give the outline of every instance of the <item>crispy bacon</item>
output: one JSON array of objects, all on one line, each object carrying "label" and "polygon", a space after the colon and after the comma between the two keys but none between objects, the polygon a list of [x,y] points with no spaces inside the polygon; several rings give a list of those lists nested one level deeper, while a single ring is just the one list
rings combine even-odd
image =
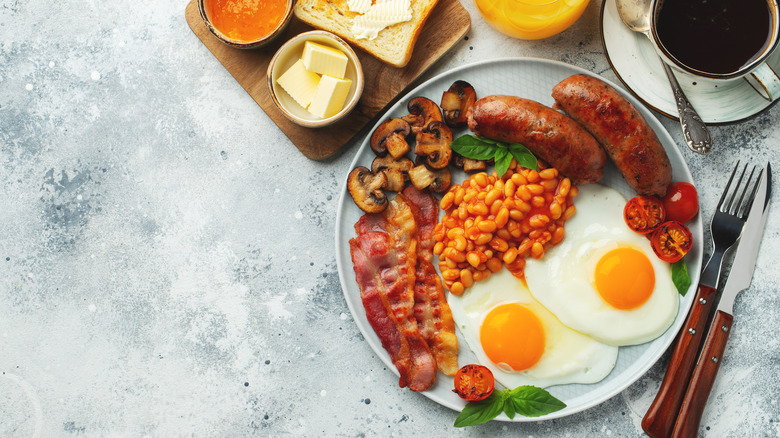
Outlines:
[{"label": "crispy bacon", "polygon": [[402,193],[403,197],[411,209],[417,227],[418,253],[418,257],[422,256],[427,260],[431,260],[433,255],[433,248],[436,242],[434,236],[434,230],[438,221],[439,209],[439,204],[437,200],[430,192],[418,190],[412,186],[408,186]]},{"label": "crispy bacon", "polygon": [[454,375],[458,369],[458,341],[455,332],[454,320],[447,302],[442,283],[431,262],[419,258],[416,268],[415,298],[414,314],[423,337],[426,339],[436,360],[438,368],[447,375]]},{"label": "crispy bacon", "polygon": [[399,385],[417,391],[425,390],[434,383],[436,375],[436,361],[426,341],[420,333],[414,311],[415,270],[417,259],[416,225],[411,210],[402,197],[395,197],[383,214],[365,214],[355,225],[357,237],[350,240],[350,246],[356,278],[368,319],[400,373]]},{"label": "crispy bacon", "polygon": [[438,221],[439,208],[437,199],[429,192],[422,192],[410,186],[401,193],[410,207],[417,226],[417,258],[415,270],[415,297],[414,312],[420,331],[430,347],[440,370],[446,374],[453,375],[457,372],[458,344],[453,317],[447,302],[443,286],[440,278],[431,262],[435,242],[433,231]]}]

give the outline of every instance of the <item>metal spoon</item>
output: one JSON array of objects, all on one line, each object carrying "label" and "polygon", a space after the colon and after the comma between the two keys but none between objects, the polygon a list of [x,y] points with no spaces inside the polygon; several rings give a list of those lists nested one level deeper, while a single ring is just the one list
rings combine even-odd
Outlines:
[{"label": "metal spoon", "polygon": [[[705,124],[687,99],[670,67],[661,58],[661,63],[672,88],[684,137],[689,149],[697,153],[705,155],[710,152],[712,144],[711,136]],[[652,0],[616,0],[617,11],[624,23],[633,31],[641,33],[650,38],[650,18],[652,11]]]}]

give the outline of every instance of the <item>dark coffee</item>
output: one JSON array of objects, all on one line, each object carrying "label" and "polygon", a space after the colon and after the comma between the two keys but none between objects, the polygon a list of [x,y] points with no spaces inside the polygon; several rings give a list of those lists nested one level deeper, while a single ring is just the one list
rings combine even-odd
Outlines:
[{"label": "dark coffee", "polygon": [[720,75],[725,75],[736,72],[759,57],[771,41],[772,35],[773,17],[767,0],[668,0],[662,2],[656,16],[656,31],[657,37],[667,54],[682,64],[698,71]]}]

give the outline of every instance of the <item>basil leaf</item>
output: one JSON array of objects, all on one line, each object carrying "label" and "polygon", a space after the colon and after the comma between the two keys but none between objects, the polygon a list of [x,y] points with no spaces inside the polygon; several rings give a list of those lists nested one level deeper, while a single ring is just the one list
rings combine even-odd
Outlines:
[{"label": "basil leaf", "polygon": [[515,415],[516,411],[514,407],[514,404],[509,402],[511,398],[507,398],[503,404],[503,410],[509,419],[513,419]]},{"label": "basil leaf", "polygon": [[527,417],[537,417],[557,411],[566,407],[564,403],[551,395],[549,392],[541,388],[526,385],[518,387],[513,390],[509,393],[507,402],[512,403],[516,412]]},{"label": "basil leaf", "polygon": [[514,157],[517,162],[517,164],[525,168],[536,170],[538,171],[538,164],[537,159],[529,149],[524,146],[520,144],[511,144],[508,148],[510,153]]},{"label": "basil leaf", "polygon": [[500,146],[496,151],[494,156],[495,160],[495,169],[500,178],[505,174],[509,167],[511,163],[512,159],[512,154],[506,149]]},{"label": "basil leaf", "polygon": [[507,396],[503,391],[496,390],[487,398],[481,401],[469,402],[455,420],[454,427],[463,427],[483,424],[493,419],[503,411],[504,407],[504,403]]},{"label": "basil leaf", "polygon": [[472,426],[486,423],[494,418],[502,412],[506,414],[508,418],[513,419],[516,413],[527,417],[537,417],[557,411],[566,407],[564,403],[553,396],[544,389],[532,386],[521,386],[511,390],[496,390],[485,400],[473,402],[469,402],[455,420],[454,427],[461,427]]},{"label": "basil leaf", "polygon": [[450,143],[450,145],[455,152],[467,158],[478,160],[488,160],[494,157],[496,151],[499,147],[495,141],[478,138],[472,135],[467,134],[459,137]]},{"label": "basil leaf", "polygon": [[522,406],[522,402],[511,397],[508,397],[506,401],[505,400],[505,405],[512,405],[512,409],[517,413],[520,413],[525,408]]},{"label": "basil leaf", "polygon": [[691,284],[691,281],[688,273],[686,264],[684,258],[676,262],[671,265],[672,271],[672,280],[676,287],[678,292],[681,296],[685,296]]}]

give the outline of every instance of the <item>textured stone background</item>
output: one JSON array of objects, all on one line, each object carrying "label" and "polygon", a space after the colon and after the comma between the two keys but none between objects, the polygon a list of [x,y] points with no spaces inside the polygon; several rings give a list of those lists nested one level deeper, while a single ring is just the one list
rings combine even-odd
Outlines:
[{"label": "textured stone background", "polygon": [[[464,430],[453,429],[454,412],[397,386],[397,379],[367,346],[351,317],[338,282],[333,241],[337,200],[357,145],[352,143],[333,159],[318,163],[304,158],[191,32],[183,18],[187,0],[133,2],[0,0],[0,421],[1,437],[54,436],[561,436],[642,436],[639,422],[660,381],[668,354],[628,390],[599,406],[564,419],[523,424],[493,423]],[[779,381],[780,271],[772,253],[779,243],[780,226],[773,211],[753,284],[736,302],[734,331],[702,424],[702,437],[780,435]],[[582,19],[563,34],[543,41],[525,42],[506,38],[486,26],[469,0],[462,2],[472,15],[472,32],[427,77],[465,63],[507,56],[531,56],[568,62],[615,80],[602,50],[598,27],[600,1],[592,1]],[[776,107],[751,120],[734,126],[714,127],[715,151],[707,158],[683,151],[700,188],[705,223],[709,223],[723,177],[737,157],[780,165],[780,108]],[[662,120],[678,144],[683,144],[677,121]]]}]

